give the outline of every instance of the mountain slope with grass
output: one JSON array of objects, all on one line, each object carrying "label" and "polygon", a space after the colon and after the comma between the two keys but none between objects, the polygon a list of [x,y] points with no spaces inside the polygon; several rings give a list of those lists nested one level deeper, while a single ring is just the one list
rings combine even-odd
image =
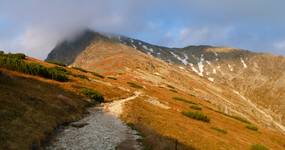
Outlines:
[{"label": "mountain slope with grass", "polygon": [[93,72],[89,72],[76,68],[68,68],[61,65],[44,62],[21,54],[8,54],[0,53],[0,109],[0,149],[42,149],[48,141],[53,137],[59,127],[66,125],[85,116],[87,112],[87,108],[92,107],[100,102],[109,101],[130,95],[130,93],[121,90],[117,88],[113,88],[100,83],[90,83],[90,80],[100,81],[101,79]]},{"label": "mountain slope with grass", "polygon": [[144,93],[135,100],[126,103],[120,118],[133,128],[141,132],[144,137],[142,141],[147,148],[152,149],[178,148],[185,149],[249,149],[255,145],[261,145],[270,149],[284,149],[284,97],[283,86],[284,58],[280,56],[274,56],[267,54],[261,54],[239,49],[207,46],[191,46],[183,48],[170,48],[153,45],[142,41],[122,36],[118,36],[86,31],[73,41],[66,41],[58,45],[48,56],[46,60],[60,62],[74,68],[78,67],[88,71],[98,73],[106,78],[99,80],[92,80],[110,87],[114,86],[124,91],[140,91]]}]

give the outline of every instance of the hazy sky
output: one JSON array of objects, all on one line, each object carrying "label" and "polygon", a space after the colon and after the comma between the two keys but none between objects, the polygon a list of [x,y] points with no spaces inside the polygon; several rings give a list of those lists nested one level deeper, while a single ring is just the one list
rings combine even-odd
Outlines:
[{"label": "hazy sky", "polygon": [[140,0],[37,0],[0,0],[0,49],[13,52],[22,52],[35,57],[43,59],[56,44],[65,38],[69,38],[81,31],[88,28],[98,31],[121,34],[139,39],[155,44],[173,47],[183,47],[189,45],[197,45],[202,44],[235,47],[263,52],[270,52],[276,54],[285,54],[285,0]]}]

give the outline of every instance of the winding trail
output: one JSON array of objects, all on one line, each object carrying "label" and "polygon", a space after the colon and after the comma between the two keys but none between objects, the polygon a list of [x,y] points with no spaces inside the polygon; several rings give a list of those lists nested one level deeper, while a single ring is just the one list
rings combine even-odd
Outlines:
[{"label": "winding trail", "polygon": [[142,146],[136,140],[142,137],[137,135],[137,132],[126,125],[118,118],[122,112],[124,103],[128,101],[133,100],[140,96],[141,92],[135,92],[133,96],[123,99],[119,100],[89,109],[90,114],[86,117],[79,121],[73,124],[84,124],[85,126],[78,128],[72,126],[68,126],[62,131],[52,140],[50,145],[45,148],[48,150],[60,150],[64,149],[73,150],[105,150],[124,149],[133,150],[142,149]]},{"label": "winding trail", "polygon": [[105,104],[104,109],[106,111],[107,111],[113,115],[117,117],[118,117],[122,114],[123,110],[123,105],[128,101],[135,99],[141,95],[143,93],[136,91],[133,96],[123,99],[115,101],[114,102]]}]

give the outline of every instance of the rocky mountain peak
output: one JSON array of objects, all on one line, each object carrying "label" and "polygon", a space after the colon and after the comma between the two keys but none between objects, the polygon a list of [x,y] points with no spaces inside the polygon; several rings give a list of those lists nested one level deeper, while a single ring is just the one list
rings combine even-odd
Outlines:
[{"label": "rocky mountain peak", "polygon": [[[172,48],[155,45],[139,40],[123,36],[106,34],[90,31],[86,31],[74,41],[65,41],[56,46],[48,56],[46,60],[55,60],[70,65],[86,66],[88,70],[98,66],[105,66],[100,70],[109,71],[105,68],[115,68],[118,70],[134,70],[144,68],[148,71],[152,70],[159,74],[165,73],[165,71],[161,72],[149,59],[157,58],[169,64],[178,67],[181,72],[185,72],[190,75],[195,75],[205,81],[215,85],[222,85],[227,87],[232,94],[240,98],[242,104],[228,105],[217,104],[218,108],[227,113],[233,113],[239,111],[246,116],[258,116],[257,120],[266,124],[270,124],[280,129],[285,131],[284,123],[285,117],[284,106],[285,96],[284,92],[276,95],[274,91],[284,91],[285,87],[279,85],[285,85],[285,59],[282,57],[278,57],[270,55],[256,53],[241,49],[221,47],[215,47],[206,45],[194,46],[190,46],[182,48]],[[241,111],[240,107],[245,107]],[[268,108],[266,111],[262,108]]]}]

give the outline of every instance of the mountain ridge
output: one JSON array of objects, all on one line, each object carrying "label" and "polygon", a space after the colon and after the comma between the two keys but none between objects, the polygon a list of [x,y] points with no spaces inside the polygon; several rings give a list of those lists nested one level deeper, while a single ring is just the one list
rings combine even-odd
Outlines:
[{"label": "mountain ridge", "polygon": [[[66,48],[59,45],[48,56],[47,60],[53,60],[62,62],[72,66],[82,67],[86,69],[94,69],[94,65],[96,71],[109,72],[114,72],[114,66],[117,66],[117,70],[122,70],[126,71],[130,69],[134,71],[136,68],[147,69],[144,71],[155,73],[156,68],[153,61],[148,60],[157,58],[169,64],[164,65],[172,65],[179,68],[181,72],[187,72],[186,76],[189,74],[195,75],[215,85],[220,86],[222,85],[228,87],[231,92],[227,97],[231,99],[232,95],[237,96],[242,102],[236,101],[233,103],[241,103],[236,106],[230,104],[218,104],[219,109],[226,113],[232,113],[237,111],[241,111],[245,118],[249,118],[253,117],[255,121],[263,124],[267,126],[273,126],[284,132],[285,118],[285,94],[280,91],[285,91],[284,84],[285,72],[285,61],[284,57],[252,52],[240,49],[208,46],[189,46],[182,48],[170,48],[158,46],[134,39],[123,36],[108,36],[95,32],[90,31],[90,33],[95,35],[84,48],[79,46],[83,43],[84,46],[85,41],[80,38],[73,43],[69,43],[72,48]],[[55,54],[59,51],[72,53],[73,47],[80,54],[72,56],[73,60],[70,62],[70,56],[61,54],[57,56]],[[241,107],[247,107],[243,111]],[[141,51],[142,55],[137,53]],[[137,55],[141,55],[139,59]],[[175,78],[173,75],[171,78]],[[278,95],[275,94],[277,91]]]},{"label": "mountain ridge", "polygon": [[[46,139],[47,128],[51,131],[55,128],[55,124],[46,124],[49,118],[57,119],[62,113],[48,113],[41,117],[42,122],[35,122],[34,119],[42,109],[50,112],[49,108],[55,108],[75,120],[80,118],[73,118],[70,112],[75,110],[66,105],[76,106],[76,101],[90,105],[94,102],[94,98],[98,97],[101,103],[103,97],[104,102],[91,108],[92,112],[86,118],[69,125],[63,132],[74,132],[77,136],[66,134],[57,134],[55,139],[50,146],[60,147],[70,140],[74,143],[82,143],[81,139],[88,139],[82,146],[87,147],[96,147],[98,141],[101,146],[114,147],[122,150],[126,146],[132,147],[137,144],[128,141],[134,138],[124,138],[125,133],[129,132],[128,128],[134,129],[140,133],[141,137],[138,144],[150,149],[189,149],[249,149],[257,145],[272,149],[284,149],[285,134],[284,129],[284,90],[284,58],[267,55],[259,55],[244,51],[236,51],[224,54],[211,51],[196,49],[189,51],[185,49],[174,51],[161,50],[157,47],[125,39],[121,41],[104,37],[96,36],[92,34],[81,41],[66,41],[62,50],[59,45],[54,53],[56,60],[45,62],[20,54],[1,54],[1,63],[0,74],[2,97],[4,111],[0,111],[1,117],[0,124],[4,132],[0,139],[6,148],[15,147],[25,149],[36,146],[42,147],[41,139]],[[114,117],[125,126],[112,127],[115,123],[107,118]],[[67,80],[60,82],[52,75],[57,73],[64,76]],[[32,113],[23,105],[18,102],[24,102],[33,108]],[[72,62],[67,66],[58,62],[64,60]],[[85,122],[91,115],[97,121]],[[20,107],[24,115],[11,115],[20,110]],[[54,91],[45,90],[54,86],[62,89],[55,88]],[[47,83],[41,85],[40,82],[31,82],[31,79]],[[44,128],[30,130],[39,125]],[[93,132],[80,132],[88,128]],[[69,145],[71,149],[82,145]],[[52,76],[44,76],[47,70]],[[46,96],[49,97],[48,101],[42,103]],[[122,138],[117,131],[121,129],[122,129]],[[100,117],[102,113],[106,115],[105,119]],[[81,125],[85,127],[79,129],[74,128]],[[58,125],[67,120],[63,118]],[[18,134],[30,135],[32,136],[18,136]],[[160,55],[155,52],[165,52]],[[82,108],[81,115],[86,110]],[[100,142],[106,140],[108,136],[108,142]],[[15,59],[19,61],[6,61]],[[22,81],[24,85],[18,86]],[[17,121],[11,121],[14,117]],[[19,125],[23,125],[20,131]],[[103,106],[104,112],[100,111]],[[65,93],[69,91],[74,94]],[[133,45],[140,49],[135,49]],[[90,137],[95,139],[90,141]]]}]

